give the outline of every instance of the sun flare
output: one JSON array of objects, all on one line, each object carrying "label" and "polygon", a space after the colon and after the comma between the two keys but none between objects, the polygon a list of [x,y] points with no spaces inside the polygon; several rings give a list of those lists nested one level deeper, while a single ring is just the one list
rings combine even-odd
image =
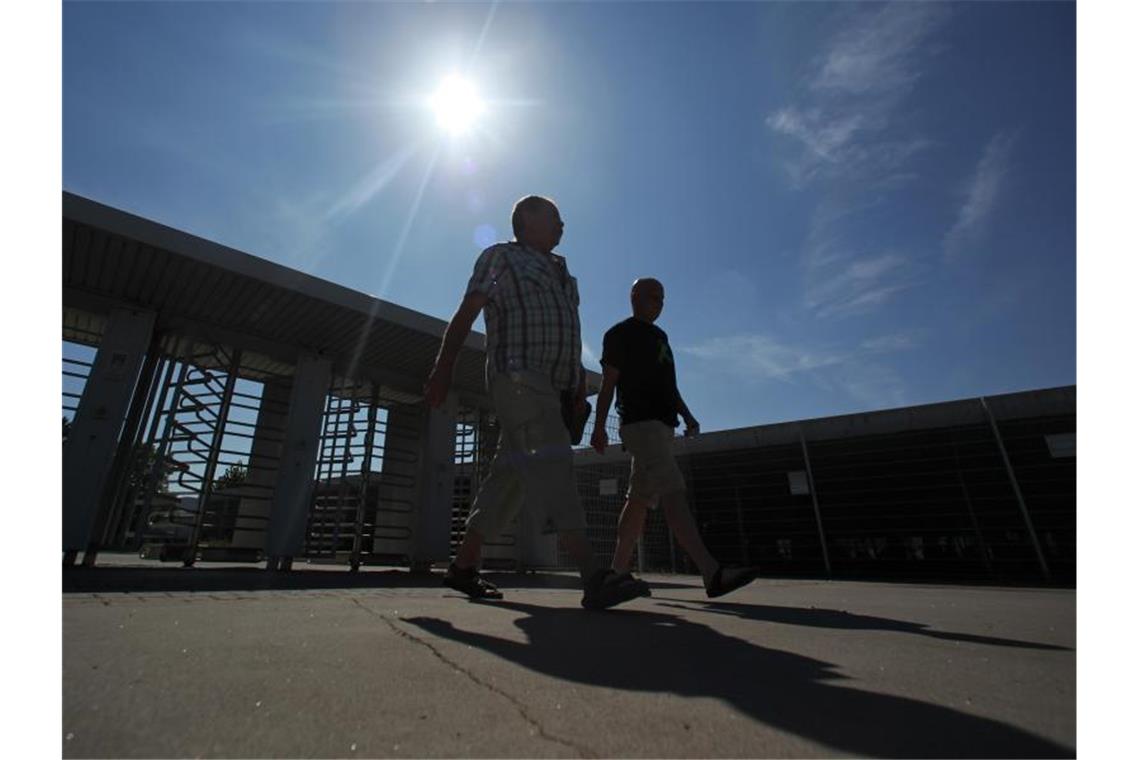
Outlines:
[{"label": "sun flare", "polygon": [[443,81],[430,100],[438,125],[451,135],[460,135],[470,130],[485,110],[485,106],[473,84],[469,81],[457,76],[451,76]]}]

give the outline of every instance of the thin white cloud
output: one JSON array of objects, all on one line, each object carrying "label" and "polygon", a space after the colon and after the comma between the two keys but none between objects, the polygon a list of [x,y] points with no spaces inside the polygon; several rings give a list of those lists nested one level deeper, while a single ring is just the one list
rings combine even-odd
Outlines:
[{"label": "thin white cloud", "polygon": [[842,150],[863,125],[863,117],[858,114],[829,119],[818,109],[803,113],[794,107],[787,107],[769,116],[765,123],[772,129],[800,140],[814,157],[822,161],[835,162],[842,158]]},{"label": "thin white cloud", "polygon": [[[821,318],[844,316],[871,311],[887,303],[894,295],[915,285],[917,281],[911,259],[896,251],[867,252],[854,249],[838,228],[843,217],[825,205],[819,208],[803,252],[803,263],[805,280],[803,306]],[[866,211],[868,207],[861,204],[854,211]]]},{"label": "thin white cloud", "polygon": [[[882,304],[893,294],[907,287],[909,283],[904,278],[908,262],[905,257],[891,252],[879,255],[858,257],[850,260],[836,272],[836,267],[827,267],[835,273],[824,279],[818,279],[808,284],[805,299],[806,305],[820,316],[844,315]],[[817,271],[823,267],[816,267]]]},{"label": "thin white cloud", "polygon": [[695,345],[682,347],[678,350],[699,360],[703,367],[715,373],[728,374],[745,381],[776,381],[789,382],[807,379],[833,391],[845,394],[870,408],[880,408],[905,404],[906,385],[897,371],[887,361],[889,355],[918,348],[923,340],[922,331],[906,330],[869,338],[856,345],[837,349],[783,344],[765,333],[713,337]]},{"label": "thin white cloud", "polygon": [[944,241],[944,250],[948,256],[956,255],[976,241],[984,230],[987,221],[995,211],[1008,171],[1011,151],[1015,140],[1014,135],[1008,132],[1000,132],[989,141],[967,187],[963,203],[959,210],[956,222],[946,234]]},{"label": "thin white cloud", "polygon": [[865,6],[847,6],[835,14],[842,24],[816,59],[798,99],[772,111],[765,121],[769,129],[794,147],[779,159],[796,189],[814,185],[825,191],[802,249],[805,308],[821,318],[842,317],[874,311],[889,303],[897,294],[917,284],[914,264],[903,252],[879,236],[869,240],[867,231],[884,229],[864,222],[866,215],[888,195],[919,178],[915,160],[936,144],[931,138],[904,129],[906,97],[922,79],[926,60],[939,49],[932,39],[951,12],[947,6],[929,3],[893,3],[870,10]]},{"label": "thin white cloud", "polygon": [[695,346],[684,347],[680,350],[723,369],[744,374],[755,379],[774,379],[785,380],[795,374],[841,363],[843,359],[842,354],[810,351],[799,347],[783,345],[766,335],[738,335],[725,337],[715,337]]},{"label": "thin white cloud", "polygon": [[838,389],[861,404],[865,410],[881,409],[907,405],[908,394],[905,382],[893,367],[885,363],[856,360],[845,364],[830,379]]},{"label": "thin white cloud", "polygon": [[864,96],[871,94],[882,94],[892,99],[900,97],[915,84],[921,75],[918,58],[928,49],[928,38],[946,17],[947,8],[936,3],[890,3],[875,13],[861,13],[855,21],[836,36],[812,84],[813,89],[842,94]]},{"label": "thin white cloud", "polygon": [[915,330],[908,330],[874,337],[864,340],[860,345],[861,349],[868,354],[890,353],[915,349],[919,347],[923,333]]},{"label": "thin white cloud", "polygon": [[844,16],[850,21],[829,43],[811,75],[803,103],[784,106],[767,116],[766,125],[775,132],[795,139],[803,149],[800,155],[782,160],[794,185],[800,188],[816,180],[901,183],[914,176],[903,168],[912,156],[934,144],[922,135],[902,136],[890,132],[899,103],[921,79],[923,59],[936,49],[928,40],[949,14],[946,7],[931,3],[892,3],[873,13],[861,8]]}]

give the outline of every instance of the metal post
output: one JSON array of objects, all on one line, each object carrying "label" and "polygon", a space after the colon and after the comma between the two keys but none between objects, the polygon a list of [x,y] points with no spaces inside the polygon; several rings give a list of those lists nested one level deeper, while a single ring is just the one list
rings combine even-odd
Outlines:
[{"label": "metal post", "polygon": [[[170,372],[168,365],[172,367],[173,361],[163,355],[159,346],[160,359],[151,384],[143,419],[139,425],[136,441],[136,447],[152,444],[155,432],[160,416],[161,402],[160,392],[164,392],[169,382]],[[144,474],[142,483],[136,483],[135,488],[129,490],[126,496],[129,509],[114,537],[117,546],[126,546],[126,533],[139,523],[139,502],[140,492],[149,477],[149,472]],[[153,455],[159,456],[156,450]]]},{"label": "metal post", "polygon": [[1045,581],[1051,580],[1051,574],[1039,542],[1029,513],[1025,503],[1016,477],[995,419],[984,396],[979,398],[982,406],[988,418],[1019,506],[1023,518],[1034,548]]},{"label": "metal post", "polygon": [[330,387],[324,401],[324,411],[322,415],[322,432],[320,436],[316,467],[316,472],[309,509],[309,553],[315,556],[323,556],[326,552],[328,517],[328,495],[321,495],[322,484],[332,480],[336,456],[336,429],[334,421],[335,412],[334,407],[335,400],[334,389]]},{"label": "metal post", "polygon": [[952,441],[952,445],[955,455],[956,472],[974,532],[979,544],[979,551],[989,576],[994,578],[994,570],[989,557],[989,549],[982,534],[962,472],[957,443]]},{"label": "metal post", "polygon": [[[332,560],[336,559],[338,553],[340,530],[344,515],[344,508],[348,493],[347,480],[349,473],[349,464],[352,459],[352,440],[355,436],[355,414],[357,405],[354,397],[357,386],[348,387],[348,416],[346,428],[343,432],[343,448],[340,460],[341,466],[340,479],[337,487],[332,538]],[[336,431],[340,436],[345,399],[343,394],[338,402]]]},{"label": "metal post", "polygon": [[801,427],[799,434],[802,450],[817,526],[825,566],[828,577],[832,578],[832,571],[817,495],[811,463],[805,438]]},{"label": "metal post", "polygon": [[379,397],[378,386],[372,382],[368,406],[363,457],[363,467],[361,473],[361,487],[357,505],[352,553],[350,559],[350,566],[353,571],[357,571],[361,563],[361,559],[363,539],[363,526],[364,514],[368,501],[372,459],[375,440],[375,430]]},{"label": "metal post", "polygon": [[217,427],[210,447],[206,464],[203,474],[203,480],[195,522],[186,555],[183,559],[183,565],[188,567],[193,564],[203,522],[213,488],[213,481],[224,436],[230,406],[239,370],[242,353],[241,349],[236,349],[227,372],[227,376],[217,414]]},{"label": "metal post", "polygon": [[98,552],[102,547],[116,543],[111,534],[118,534],[117,524],[121,518],[122,506],[133,466],[139,440],[143,429],[142,420],[145,412],[151,402],[159,369],[161,336],[155,335],[148,348],[120,437],[113,466],[101,500],[91,540],[85,553],[83,563],[87,567],[93,566]]},{"label": "metal post", "polygon": [[[131,548],[136,551],[143,545],[143,531],[158,485],[158,479],[166,462],[166,451],[170,446],[170,435],[173,419],[173,408],[166,413],[166,425],[163,429],[162,440],[157,442],[154,452],[154,461],[143,487],[143,506],[135,517],[135,538],[132,542]],[[176,341],[170,356],[166,362],[166,371],[157,400],[158,405],[150,419],[150,429],[146,437],[147,442],[154,441],[158,433],[158,425],[162,424],[163,413],[162,408],[171,390],[171,382],[174,376],[174,367],[181,361],[182,347],[180,342]],[[187,367],[184,361],[178,377],[178,384],[174,392],[174,399],[178,400],[178,390],[186,380]]]},{"label": "metal post", "polygon": [[[154,495],[157,490],[159,479],[164,473],[177,414],[180,395],[189,372],[190,366],[186,356],[189,352],[189,344],[185,344],[180,352],[176,349],[176,358],[172,359],[168,366],[159,402],[160,411],[171,390],[170,382],[176,362],[182,365],[170,399],[170,406],[166,413],[166,420],[161,439],[156,449],[156,456],[145,486],[144,502],[136,529],[135,549],[141,548],[144,530],[143,526],[149,517]],[[155,414],[148,440],[153,440],[162,414]]]}]

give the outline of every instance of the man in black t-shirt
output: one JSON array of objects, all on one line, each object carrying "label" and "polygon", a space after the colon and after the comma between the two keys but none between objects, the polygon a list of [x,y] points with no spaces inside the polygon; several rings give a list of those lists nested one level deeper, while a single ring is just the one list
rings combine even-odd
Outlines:
[{"label": "man in black t-shirt", "polygon": [[664,290],[660,282],[650,277],[636,280],[630,295],[633,316],[607,330],[603,340],[603,381],[597,404],[597,413],[591,445],[601,454],[608,443],[605,422],[616,389],[621,439],[632,458],[629,491],[619,521],[612,570],[627,575],[635,543],[642,532],[647,511],[660,500],[670,530],[701,571],[709,598],[720,596],[746,584],[757,576],[751,568],[721,566],[708,552],[685,500],[685,481],[671,450],[679,413],[686,424],[685,436],[698,435],[700,426],[678,392],[673,357],[666,333],[653,324],[663,310]]}]

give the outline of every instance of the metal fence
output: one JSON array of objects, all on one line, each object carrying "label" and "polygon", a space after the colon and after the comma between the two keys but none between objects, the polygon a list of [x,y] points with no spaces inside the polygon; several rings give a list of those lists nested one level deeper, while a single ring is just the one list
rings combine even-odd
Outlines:
[{"label": "metal fence", "polygon": [[374,383],[342,381],[328,393],[304,552],[309,561],[347,563],[353,571],[364,565],[410,563],[421,453],[418,443],[424,412],[421,405],[399,400]]},{"label": "metal fence", "polygon": [[[709,551],[722,562],[754,565],[769,576],[1016,582],[1074,584],[1076,571],[1075,414],[977,424],[678,455],[687,483],[689,503]],[[628,480],[629,461],[581,464],[576,469],[578,490],[586,510],[589,536],[599,554],[612,556],[618,518]],[[675,546],[660,514],[650,514],[637,561],[644,570],[695,572],[695,566]]]}]

